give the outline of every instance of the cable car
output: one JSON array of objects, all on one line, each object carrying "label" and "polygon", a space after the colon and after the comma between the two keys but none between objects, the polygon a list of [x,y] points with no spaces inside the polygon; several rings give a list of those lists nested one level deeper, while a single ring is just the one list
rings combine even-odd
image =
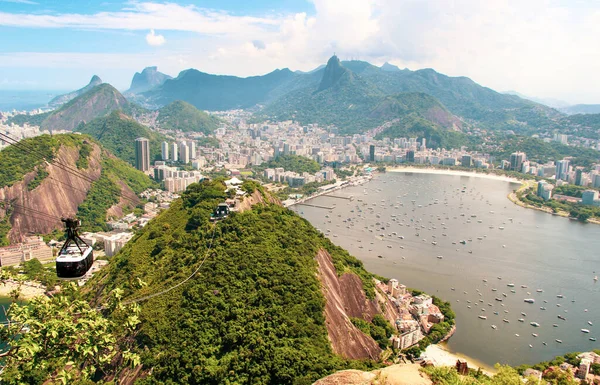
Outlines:
[{"label": "cable car", "polygon": [[93,254],[92,247],[84,242],[77,233],[81,224],[80,220],[73,218],[63,218],[61,221],[65,223],[66,231],[66,239],[56,258],[56,269],[58,278],[65,279],[80,279],[89,271],[93,263]]},{"label": "cable car", "polygon": [[214,222],[215,221],[221,220],[227,218],[230,212],[230,209],[227,203],[220,203],[212,214],[210,220]]}]

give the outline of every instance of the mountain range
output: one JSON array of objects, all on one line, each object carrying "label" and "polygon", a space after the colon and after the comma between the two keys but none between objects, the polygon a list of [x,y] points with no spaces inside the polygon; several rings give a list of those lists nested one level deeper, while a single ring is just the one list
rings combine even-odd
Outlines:
[{"label": "mountain range", "polygon": [[53,98],[48,104],[50,107],[55,108],[59,107],[62,105],[94,88],[94,87],[103,83],[101,79],[95,74],[91,79],[89,83],[84,87],[75,91],[65,94],[59,95]]}]

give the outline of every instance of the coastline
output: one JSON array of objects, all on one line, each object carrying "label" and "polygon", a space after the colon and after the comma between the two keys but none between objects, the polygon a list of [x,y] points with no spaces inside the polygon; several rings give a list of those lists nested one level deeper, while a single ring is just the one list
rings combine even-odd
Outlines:
[{"label": "coastline", "polygon": [[[19,296],[19,300],[30,300],[36,297],[45,295],[46,289],[41,285],[29,282],[24,282],[21,286],[21,291]],[[7,280],[2,284],[0,286],[0,297],[11,298],[11,292],[19,287],[19,283],[11,280]]]},{"label": "coastline", "polygon": [[432,362],[434,366],[447,366],[454,367],[457,360],[466,361],[469,367],[474,369],[481,368],[482,372],[490,376],[496,373],[495,368],[486,365],[471,357],[449,350],[445,343],[430,344],[421,355],[424,361],[428,361]]},{"label": "coastline", "polygon": [[522,183],[526,181],[519,179],[510,177],[491,174],[482,173],[474,171],[467,171],[447,169],[436,168],[430,167],[426,168],[414,167],[407,167],[397,166],[395,167],[386,169],[386,172],[415,173],[426,174],[449,175],[464,176],[473,177],[496,180],[514,183]]}]

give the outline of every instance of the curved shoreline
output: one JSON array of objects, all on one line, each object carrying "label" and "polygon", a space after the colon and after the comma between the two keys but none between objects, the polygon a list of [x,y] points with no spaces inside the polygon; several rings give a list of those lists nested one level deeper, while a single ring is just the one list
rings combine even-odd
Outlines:
[{"label": "curved shoreline", "polygon": [[415,167],[395,167],[386,169],[386,172],[414,173],[459,176],[464,176],[473,177],[496,180],[514,183],[522,183],[526,180],[511,177],[484,173],[473,171],[467,171],[448,169],[429,167],[425,168]]}]

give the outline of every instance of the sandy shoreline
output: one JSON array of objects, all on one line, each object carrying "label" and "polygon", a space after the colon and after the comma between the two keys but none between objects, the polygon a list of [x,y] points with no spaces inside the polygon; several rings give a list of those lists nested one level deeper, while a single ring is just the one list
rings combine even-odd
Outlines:
[{"label": "sandy shoreline", "polygon": [[[45,295],[46,289],[40,285],[32,282],[25,282],[21,287],[21,292],[19,298],[21,300],[28,300],[32,299],[36,297]],[[10,297],[10,294],[13,290],[18,288],[19,284],[13,281],[6,281],[4,284],[0,284],[0,297]]]},{"label": "sandy shoreline", "polygon": [[467,361],[469,368],[481,368],[482,372],[488,375],[493,375],[496,371],[494,368],[482,363],[475,359],[455,352],[451,352],[444,344],[433,344],[428,346],[421,356],[426,360],[432,362],[436,366],[449,366],[454,367],[458,359],[465,361]]},{"label": "sandy shoreline", "polygon": [[524,181],[519,179],[506,176],[495,175],[491,174],[480,173],[473,171],[467,171],[447,169],[431,168],[403,167],[386,168],[386,172],[414,173],[427,174],[448,175],[452,175],[473,177],[496,180],[514,183],[521,183]]}]

